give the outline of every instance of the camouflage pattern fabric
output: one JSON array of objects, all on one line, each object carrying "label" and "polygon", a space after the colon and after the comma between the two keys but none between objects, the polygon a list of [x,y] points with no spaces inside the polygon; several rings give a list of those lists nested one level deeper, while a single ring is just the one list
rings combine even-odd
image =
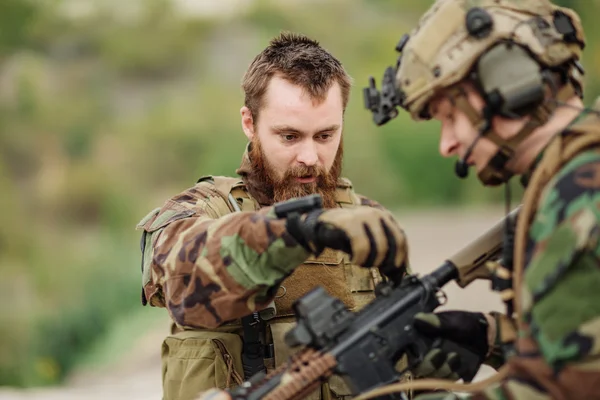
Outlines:
[{"label": "camouflage pattern fabric", "polygon": [[474,400],[493,399],[529,400],[562,399],[600,399],[600,235],[600,151],[591,149],[579,154],[560,169],[543,192],[539,205],[529,229],[526,246],[525,269],[520,289],[522,300],[522,318],[518,342],[518,353],[508,359],[511,370],[511,376],[496,386],[468,395],[434,394],[419,396],[418,400],[449,399],[470,399]]},{"label": "camouflage pattern fabric", "polygon": [[267,305],[275,294],[269,291],[298,265],[305,261],[309,255],[285,230],[285,221],[268,216],[273,208],[267,207],[258,212],[237,212],[217,219],[217,212],[210,206],[217,202],[225,202],[209,182],[200,183],[167,201],[154,219],[145,224],[144,229],[153,234],[151,242],[151,259],[144,261],[149,264],[151,277],[144,289],[144,295],[152,306],[166,307],[174,321],[180,326],[195,328],[215,328],[227,321],[242,317]]},{"label": "camouflage pattern fabric", "polygon": [[[154,306],[166,307],[177,325],[184,328],[214,328],[267,306],[274,297],[278,285],[311,255],[286,232],[285,221],[273,219],[271,206],[265,207],[256,212],[239,212],[221,216],[228,203],[209,181],[202,181],[191,188],[168,200],[163,207],[138,225],[145,231],[144,268],[145,275],[142,299]],[[359,205],[383,209],[378,203],[363,196],[358,196]]]}]

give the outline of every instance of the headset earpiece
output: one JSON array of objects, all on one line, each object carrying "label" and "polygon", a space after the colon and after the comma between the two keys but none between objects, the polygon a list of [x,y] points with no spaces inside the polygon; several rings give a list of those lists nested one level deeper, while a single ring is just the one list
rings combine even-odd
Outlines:
[{"label": "headset earpiece", "polygon": [[479,86],[491,113],[509,118],[516,119],[531,113],[543,103],[545,96],[544,83],[539,64],[531,57],[527,51],[520,46],[509,42],[501,42],[482,55],[478,61],[475,72]]}]

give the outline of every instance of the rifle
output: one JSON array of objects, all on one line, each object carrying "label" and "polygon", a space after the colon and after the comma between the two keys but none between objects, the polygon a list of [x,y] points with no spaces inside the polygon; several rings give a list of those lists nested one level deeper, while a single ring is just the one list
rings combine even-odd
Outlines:
[{"label": "rifle", "polygon": [[[475,240],[448,259],[434,271],[421,277],[409,276],[400,282],[384,281],[377,285],[375,299],[358,312],[350,312],[340,300],[331,296],[321,287],[317,287],[298,300],[293,307],[298,324],[285,337],[286,344],[291,347],[306,346],[270,374],[259,373],[241,385],[228,391],[233,400],[286,400],[300,399],[314,391],[321,383],[333,374],[340,375],[354,395],[396,382],[405,371],[397,371],[395,366],[403,355],[412,355],[413,364],[420,362],[422,356],[434,346],[441,346],[446,349],[459,348],[455,343],[437,341],[431,342],[416,333],[412,325],[415,314],[419,312],[432,312],[442,304],[438,296],[442,287],[453,280],[463,288],[476,279],[491,279],[495,263],[501,256],[505,224],[514,224],[520,207],[518,207]],[[468,358],[477,357],[460,347],[463,380],[469,382],[478,371],[471,366],[478,363]],[[406,399],[405,393],[390,393],[377,398],[387,400]]]}]

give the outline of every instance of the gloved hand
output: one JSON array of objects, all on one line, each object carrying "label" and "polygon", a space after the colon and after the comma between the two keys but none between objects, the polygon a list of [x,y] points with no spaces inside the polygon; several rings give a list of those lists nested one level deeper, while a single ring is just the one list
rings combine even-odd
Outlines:
[{"label": "gloved hand", "polygon": [[419,313],[415,315],[414,328],[418,333],[432,340],[440,339],[453,342],[455,346],[451,346],[447,343],[434,347],[425,354],[422,361],[417,366],[412,368],[412,372],[418,377],[424,377],[454,380],[462,379],[466,381],[471,380],[487,356],[489,348],[489,324],[484,314],[480,313],[461,311],[444,311],[437,313]]},{"label": "gloved hand", "polygon": [[289,232],[302,246],[315,255],[319,255],[325,247],[346,252],[350,257],[352,262],[363,267],[380,267],[381,272],[391,278],[396,274],[404,275],[404,270],[407,263],[407,241],[403,231],[391,213],[376,208],[363,206],[358,208],[316,210],[297,218],[290,218],[287,222],[287,228]]}]

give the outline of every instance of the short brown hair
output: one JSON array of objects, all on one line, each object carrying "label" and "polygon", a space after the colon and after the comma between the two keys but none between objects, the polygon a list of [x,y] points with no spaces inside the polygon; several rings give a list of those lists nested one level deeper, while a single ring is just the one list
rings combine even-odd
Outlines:
[{"label": "short brown hair", "polygon": [[335,80],[339,83],[342,95],[343,109],[345,110],[349,97],[350,89],[352,82],[351,77],[347,74],[339,60],[322,48],[318,42],[303,35],[287,32],[283,32],[269,42],[269,46],[256,56],[245,73],[241,84],[245,94],[245,106],[251,111],[255,124],[258,118],[259,111],[263,104],[263,98],[270,80],[276,73],[290,82],[303,88],[311,97],[320,101],[324,99]]}]

